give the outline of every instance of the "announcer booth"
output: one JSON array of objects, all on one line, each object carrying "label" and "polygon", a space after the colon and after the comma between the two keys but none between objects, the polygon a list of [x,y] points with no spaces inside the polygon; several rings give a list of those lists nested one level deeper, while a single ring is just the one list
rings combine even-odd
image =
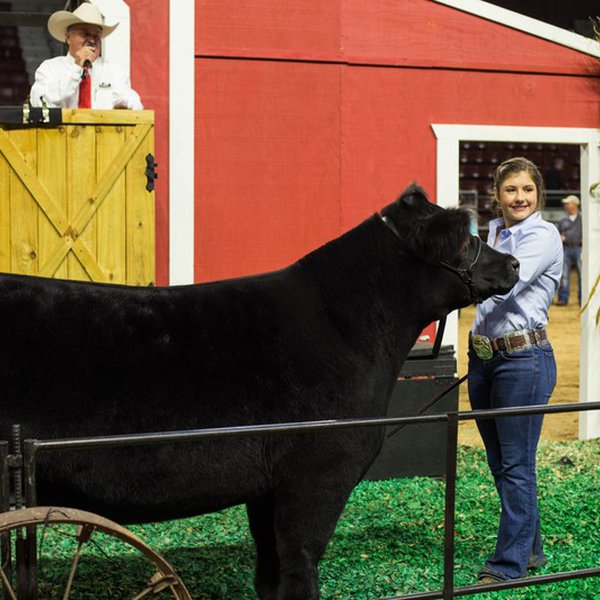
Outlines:
[{"label": "announcer booth", "polygon": [[[109,22],[121,21],[115,33],[105,40],[104,53],[130,71],[132,84],[153,116],[154,154],[157,173],[153,219],[154,269],[152,279],[158,285],[176,285],[248,275],[282,268],[353,227],[395,199],[404,188],[415,180],[443,207],[459,204],[460,143],[471,141],[574,145],[579,153],[582,209],[584,220],[583,291],[586,298],[600,271],[600,255],[591,249],[600,247],[600,177],[598,71],[600,48],[596,41],[478,0],[331,1],[313,0],[265,0],[259,3],[201,0],[95,0]],[[426,329],[413,353],[418,359],[404,365],[391,408],[411,415],[456,377],[457,317],[451,314],[438,360],[423,359],[433,343],[435,328]],[[600,301],[598,293],[582,318],[580,400],[592,401],[600,396],[600,380],[592,377],[591,365],[600,363],[600,330],[593,321]],[[600,437],[600,418],[595,412],[580,413],[580,438]],[[417,441],[405,430],[388,441],[408,444],[393,454],[404,457]],[[457,407],[456,392],[429,411],[438,412]],[[435,473],[431,466],[414,464],[414,472]],[[434,460],[438,466],[443,447]]]}]

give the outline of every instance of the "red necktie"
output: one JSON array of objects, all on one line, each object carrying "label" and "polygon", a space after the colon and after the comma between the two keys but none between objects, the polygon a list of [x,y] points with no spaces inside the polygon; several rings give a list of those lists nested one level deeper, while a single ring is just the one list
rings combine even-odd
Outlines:
[{"label": "red necktie", "polygon": [[90,71],[89,67],[84,67],[79,89],[79,97],[78,108],[91,108],[91,78]]}]

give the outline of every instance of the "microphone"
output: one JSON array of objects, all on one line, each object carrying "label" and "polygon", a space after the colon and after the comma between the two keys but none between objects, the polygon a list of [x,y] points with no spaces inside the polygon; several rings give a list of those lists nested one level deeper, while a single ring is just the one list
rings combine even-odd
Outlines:
[{"label": "microphone", "polygon": [[83,72],[81,78],[84,79],[88,76],[88,71],[91,67],[92,69],[92,64],[90,60],[86,59],[84,62],[83,67]]}]

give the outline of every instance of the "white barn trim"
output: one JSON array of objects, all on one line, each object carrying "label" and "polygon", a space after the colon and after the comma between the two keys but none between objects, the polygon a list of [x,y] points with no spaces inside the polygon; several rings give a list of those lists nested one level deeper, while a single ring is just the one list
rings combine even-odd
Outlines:
[{"label": "white barn trim", "polygon": [[195,12],[195,0],[170,0],[169,45],[169,67],[170,71],[169,84],[169,130],[170,134],[169,153],[169,280],[171,285],[189,284],[194,282],[194,212],[195,190]]},{"label": "white barn trim", "polygon": [[594,40],[567,30],[481,0],[432,0],[435,2],[466,12],[529,34],[570,48],[595,57],[600,57],[600,44]]}]

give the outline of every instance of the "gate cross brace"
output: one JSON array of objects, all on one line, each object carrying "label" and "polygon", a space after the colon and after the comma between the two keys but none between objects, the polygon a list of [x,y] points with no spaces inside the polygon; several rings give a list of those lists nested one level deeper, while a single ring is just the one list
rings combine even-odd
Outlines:
[{"label": "gate cross brace", "polygon": [[66,214],[54,199],[4,131],[0,130],[0,151],[23,183],[57,232],[61,237],[38,272],[43,276],[52,277],[68,253],[72,251],[93,281],[107,282],[109,279],[97,262],[92,252],[80,236],[114,185],[116,180],[125,168],[128,162],[150,130],[153,125],[143,124],[135,127],[111,163],[101,176],[89,197],[82,205],[70,223]]}]

